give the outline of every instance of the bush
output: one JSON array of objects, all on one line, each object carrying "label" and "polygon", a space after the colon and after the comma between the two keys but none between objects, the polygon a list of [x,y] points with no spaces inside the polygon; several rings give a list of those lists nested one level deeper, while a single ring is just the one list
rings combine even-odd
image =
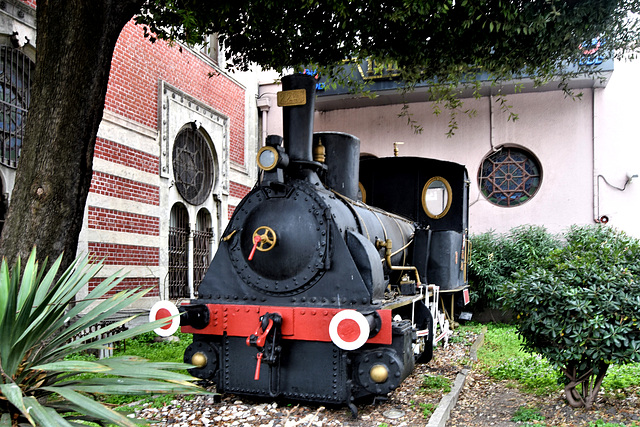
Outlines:
[{"label": "bush", "polygon": [[[104,332],[113,331],[133,318],[125,319],[78,339],[79,333],[124,309],[149,291],[128,290],[119,292],[107,299],[102,299],[122,280],[113,276],[103,281],[89,293],[86,299],[76,301],[74,306],[68,306],[76,295],[100,269],[100,264],[91,265],[87,259],[77,260],[57,278],[62,256],[46,271],[44,267],[39,268],[34,249],[23,271],[19,260],[10,272],[5,259],[0,266],[0,382],[0,426],[21,425],[25,422],[43,426],[65,426],[78,425],[77,421],[89,421],[104,425],[104,421],[121,426],[137,426],[135,421],[95,401],[95,395],[155,393],[197,393],[205,391],[192,384],[196,378],[170,370],[184,369],[192,366],[179,363],[151,362],[136,356],[124,356],[99,360],[79,356],[84,350],[102,348],[110,342],[125,339],[161,326],[163,321],[148,323],[101,338]],[[105,374],[100,376],[86,374]]]},{"label": "bush", "polygon": [[640,241],[607,226],[585,226],[571,228],[565,235],[566,243],[526,269],[513,275],[514,280],[505,286],[504,302],[517,313],[518,333],[523,337],[525,349],[540,353],[554,366],[562,370],[566,378],[565,393],[570,406],[591,408],[610,364],[622,364],[640,361]]},{"label": "bush", "polygon": [[497,234],[493,231],[488,232],[472,237],[472,248],[469,266],[469,280],[471,287],[471,301],[476,311],[481,311],[486,308],[493,309],[502,309],[503,304],[500,299],[504,283],[510,280],[513,273],[530,265],[547,256],[551,251],[559,246],[559,240],[547,231],[544,227],[532,225],[526,225],[513,228],[508,234]]}]

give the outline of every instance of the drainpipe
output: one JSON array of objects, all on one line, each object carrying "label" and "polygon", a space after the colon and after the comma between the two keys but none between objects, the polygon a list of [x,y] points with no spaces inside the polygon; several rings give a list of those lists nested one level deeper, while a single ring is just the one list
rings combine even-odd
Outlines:
[{"label": "drainpipe", "polygon": [[490,146],[493,152],[494,150],[495,152],[494,141],[494,130],[495,132],[494,125],[494,113],[493,104],[494,100],[492,94],[490,94],[489,97],[489,124],[490,128],[489,130]]},{"label": "drainpipe", "polygon": [[597,134],[596,121],[597,116],[596,111],[596,88],[592,88],[592,153],[593,165],[592,169],[593,177],[593,218],[596,223],[600,222],[599,193],[599,186],[596,157],[598,142]]}]

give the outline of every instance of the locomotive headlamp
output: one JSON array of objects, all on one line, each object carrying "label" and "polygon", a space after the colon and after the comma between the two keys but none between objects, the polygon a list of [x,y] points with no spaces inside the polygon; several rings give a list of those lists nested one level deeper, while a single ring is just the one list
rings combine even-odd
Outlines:
[{"label": "locomotive headlamp", "polygon": [[372,380],[377,383],[384,383],[388,378],[389,372],[386,366],[381,364],[377,364],[371,367],[369,374]]},{"label": "locomotive headlamp", "polygon": [[257,160],[258,166],[262,169],[266,171],[270,171],[274,169],[277,165],[280,159],[279,154],[275,147],[269,146],[265,146],[260,149],[257,155]]},{"label": "locomotive headlamp", "polygon": [[197,352],[192,356],[191,360],[191,364],[199,368],[204,368],[207,364],[207,358],[205,354],[201,352]]}]

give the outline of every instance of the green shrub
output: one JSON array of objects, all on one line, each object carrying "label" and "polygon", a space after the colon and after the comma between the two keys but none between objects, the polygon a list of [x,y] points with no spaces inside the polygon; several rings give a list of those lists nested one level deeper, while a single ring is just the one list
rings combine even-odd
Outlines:
[{"label": "green shrub", "polygon": [[513,275],[514,281],[505,285],[504,300],[517,314],[518,332],[523,338],[525,349],[539,353],[555,367],[560,368],[566,377],[565,393],[568,401],[574,407],[591,407],[610,364],[622,364],[640,361],[640,241],[607,226],[585,226],[571,228],[565,235],[566,243],[526,269]]},{"label": "green shrub", "polygon": [[546,257],[551,251],[559,246],[559,240],[547,231],[544,227],[532,225],[524,225],[512,229],[506,234],[497,234],[493,231],[471,237],[472,247],[469,265],[469,280],[471,287],[471,301],[476,311],[481,311],[486,308],[495,309],[501,309],[503,304],[500,298],[504,283],[510,280],[513,273],[534,263],[541,258]]},{"label": "green shrub", "polygon": [[103,299],[121,280],[114,275],[98,284],[85,299],[76,301],[73,307],[68,306],[76,295],[100,269],[101,263],[91,265],[87,259],[77,260],[57,278],[62,257],[55,261],[47,272],[44,267],[39,268],[34,250],[22,271],[20,259],[10,272],[5,259],[0,266],[0,375],[0,427],[28,423],[41,426],[65,426],[78,425],[77,421],[86,421],[104,425],[106,421],[121,426],[135,426],[139,423],[93,400],[97,394],[184,393],[205,392],[191,382],[196,378],[170,370],[184,369],[191,366],[180,363],[151,362],[136,356],[123,356],[100,360],[92,360],[81,355],[84,350],[102,348],[110,342],[132,337],[160,326],[163,321],[148,323],[102,338],[103,333],[115,330],[133,318],[125,319],[78,339],[79,333],[119,312],[144,295],[148,291],[128,290],[119,292],[109,298]]}]

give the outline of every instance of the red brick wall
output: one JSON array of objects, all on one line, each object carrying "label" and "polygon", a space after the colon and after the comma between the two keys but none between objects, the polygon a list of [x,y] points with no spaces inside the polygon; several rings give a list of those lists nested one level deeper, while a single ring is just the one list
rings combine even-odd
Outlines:
[{"label": "red brick wall", "polygon": [[109,243],[89,242],[88,248],[89,250],[89,255],[101,260],[104,259],[105,265],[149,266],[159,266],[159,248],[155,247],[151,247],[119,244]]},{"label": "red brick wall", "polygon": [[159,218],[155,217],[91,206],[87,208],[88,214],[88,227],[92,229],[114,231],[159,236],[160,230]]},{"label": "red brick wall", "polygon": [[143,203],[155,205],[159,205],[159,187],[139,182],[113,175],[101,172],[94,172],[90,189],[90,192]]},{"label": "red brick wall", "polygon": [[122,144],[102,138],[97,138],[95,148],[94,157],[103,159],[126,166],[134,168],[141,171],[154,174],[158,174],[159,170],[159,157],[139,150],[134,149]]},{"label": "red brick wall", "polygon": [[246,186],[232,181],[229,182],[230,186],[229,190],[231,196],[235,197],[242,198],[251,190],[251,187]]},{"label": "red brick wall", "polygon": [[[159,296],[159,278],[125,278],[113,289],[105,295],[111,296],[120,291],[131,289],[136,289],[140,288],[142,290],[152,288],[145,296]],[[88,286],[90,292],[98,286],[105,278],[94,278],[89,281]]]},{"label": "red brick wall", "polygon": [[158,81],[163,80],[210,106],[230,118],[230,159],[239,164],[244,164],[244,131],[245,109],[244,89],[233,81],[224,76],[186,49],[180,49],[179,45],[171,47],[161,40],[152,44],[143,38],[143,29],[129,21],[123,30],[115,49],[106,101],[106,109],[153,128],[157,128],[158,120]]}]

